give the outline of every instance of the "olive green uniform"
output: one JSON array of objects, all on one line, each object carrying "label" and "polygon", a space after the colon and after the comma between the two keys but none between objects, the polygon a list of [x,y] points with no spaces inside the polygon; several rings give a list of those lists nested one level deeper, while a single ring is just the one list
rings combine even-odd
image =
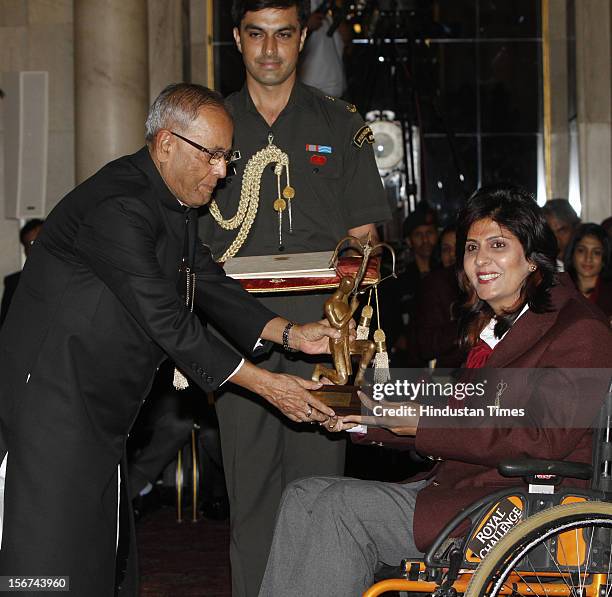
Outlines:
[{"label": "olive green uniform", "polygon": [[[267,146],[269,135],[273,135],[273,143],[289,155],[291,183],[296,193],[292,205],[293,230],[290,234],[287,210],[283,213],[282,250],[279,246],[278,217],[272,206],[278,197],[277,180],[273,165],[267,166],[262,176],[258,213],[248,237],[237,256],[331,251],[350,228],[389,219],[390,211],[376,166],[372,147],[373,137],[354,107],[297,82],[288,103],[271,128],[258,112],[246,87],[227,99],[235,120],[234,146],[243,155],[236,165],[236,175],[226,180],[216,193],[216,200],[224,217],[233,217],[237,210],[245,166],[253,154]],[[231,510],[231,555],[233,596],[257,595],[270,547],[276,513],[284,487],[294,479],[314,475],[337,475],[343,473],[345,444],[343,438],[321,432],[318,426],[294,424],[260,398],[228,384],[217,403],[225,471]],[[322,318],[325,296],[320,294],[267,295],[261,299],[268,308],[292,321],[305,322]],[[316,360],[284,353],[279,349],[257,364],[275,372],[283,372],[310,378]],[[200,219],[201,239],[210,246],[215,257],[219,258],[235,238],[237,231],[224,231],[209,214]]]}]

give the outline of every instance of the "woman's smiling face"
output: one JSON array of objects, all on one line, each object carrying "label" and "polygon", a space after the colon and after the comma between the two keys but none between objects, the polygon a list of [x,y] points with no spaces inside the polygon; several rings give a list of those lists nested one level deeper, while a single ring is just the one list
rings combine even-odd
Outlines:
[{"label": "woman's smiling face", "polygon": [[526,278],[536,268],[527,261],[521,242],[510,231],[488,217],[474,223],[469,229],[465,246],[464,261],[464,271],[480,299],[486,301],[497,315],[515,306]]},{"label": "woman's smiling face", "polygon": [[603,265],[603,257],[604,251],[602,242],[596,236],[590,235],[585,235],[575,246],[573,258],[573,263],[577,273],[582,277],[596,279],[601,272]]}]

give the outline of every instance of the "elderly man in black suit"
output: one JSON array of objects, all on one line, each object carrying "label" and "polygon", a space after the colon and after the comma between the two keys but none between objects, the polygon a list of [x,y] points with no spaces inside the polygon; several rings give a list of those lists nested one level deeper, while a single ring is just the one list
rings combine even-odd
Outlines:
[{"label": "elderly man in black suit", "polygon": [[167,87],[154,102],[147,121],[146,148],[110,163],[67,195],[51,213],[27,263],[9,315],[0,335],[0,458],[6,471],[3,536],[0,551],[0,575],[69,575],[72,594],[90,597],[111,597],[119,586],[119,594],[137,595],[133,532],[124,532],[125,507],[125,482],[119,483],[118,465],[124,460],[126,438],[157,369],[168,356],[200,389],[211,393],[228,379],[260,395],[294,421],[324,421],[334,413],[307,392],[320,384],[259,369],[208,332],[191,311],[194,302],[247,356],[257,353],[271,341],[312,354],[327,351],[329,338],[338,334],[321,323],[295,325],[279,317],[253,299],[214,262],[208,249],[197,237],[197,207],[207,204],[231,157],[233,125],[219,94],[197,85],[179,84]]}]

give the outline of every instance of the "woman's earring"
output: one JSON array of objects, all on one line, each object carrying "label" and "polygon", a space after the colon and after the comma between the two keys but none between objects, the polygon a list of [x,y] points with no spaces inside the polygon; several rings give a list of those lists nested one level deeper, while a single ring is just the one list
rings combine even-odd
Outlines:
[{"label": "woman's earring", "polygon": [[537,269],[537,266],[532,264],[533,265],[530,265],[529,269],[532,273],[533,272]]}]

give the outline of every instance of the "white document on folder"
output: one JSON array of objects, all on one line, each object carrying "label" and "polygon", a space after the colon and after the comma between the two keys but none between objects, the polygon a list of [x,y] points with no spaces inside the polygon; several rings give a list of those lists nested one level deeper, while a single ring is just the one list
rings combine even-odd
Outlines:
[{"label": "white document on folder", "polygon": [[228,260],[224,265],[224,269],[227,275],[235,279],[287,278],[301,278],[306,277],[327,278],[336,276],[335,269],[328,267],[334,251],[319,252],[294,254],[235,257]]}]

